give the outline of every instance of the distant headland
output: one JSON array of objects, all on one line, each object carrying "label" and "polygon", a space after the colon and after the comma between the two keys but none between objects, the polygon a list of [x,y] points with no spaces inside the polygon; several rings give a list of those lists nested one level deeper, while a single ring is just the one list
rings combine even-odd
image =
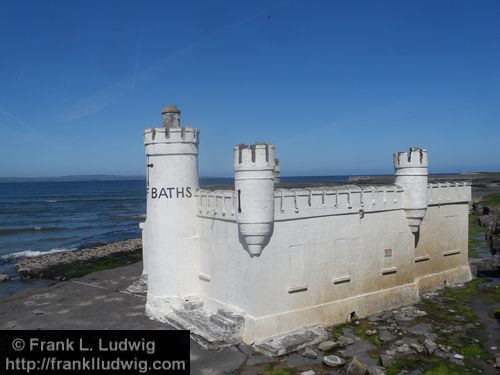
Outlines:
[{"label": "distant headland", "polygon": [[0,177],[0,183],[23,182],[51,182],[84,181],[103,181],[126,180],[145,180],[145,176],[141,175],[68,175],[70,176],[48,177]]}]

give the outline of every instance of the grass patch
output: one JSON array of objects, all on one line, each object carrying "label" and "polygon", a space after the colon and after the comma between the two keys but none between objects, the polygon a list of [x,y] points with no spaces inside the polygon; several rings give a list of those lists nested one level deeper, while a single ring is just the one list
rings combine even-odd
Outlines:
[{"label": "grass patch", "polygon": [[371,342],[377,346],[378,347],[382,346],[384,344],[383,343],[378,336],[378,334],[371,335],[367,335],[366,332],[367,330],[372,329],[372,324],[366,319],[362,319],[358,321],[360,322],[359,326],[355,325],[352,326],[353,332],[355,335],[363,339]]},{"label": "grass patch", "polygon": [[[485,228],[481,227],[478,223],[478,216],[474,215],[469,215],[469,229],[468,252],[468,256],[473,258],[478,257],[477,248],[484,240],[484,236]],[[483,235],[482,239],[478,239],[479,235]]]},{"label": "grass patch", "polygon": [[500,193],[491,193],[493,194],[489,194],[483,197],[480,203],[481,203],[486,206],[491,207],[496,207],[500,206]]},{"label": "grass patch", "polygon": [[343,334],[341,330],[349,326],[348,324],[342,324],[335,326],[332,330],[332,334],[335,339],[337,339]]},{"label": "grass patch", "polygon": [[471,214],[470,216],[469,214],[469,235],[475,235],[486,232],[485,231],[485,228],[481,227],[478,222],[478,216],[476,215]]},{"label": "grass patch", "polygon": [[450,366],[449,364],[445,363],[440,363],[438,366],[428,370],[424,372],[424,375],[455,375],[472,374],[472,372],[456,369]]},{"label": "grass patch", "polygon": [[470,367],[466,368],[456,364],[449,362],[445,359],[435,357],[427,356],[410,355],[398,358],[387,370],[386,375],[395,375],[400,373],[404,370],[408,372],[414,370],[424,369],[424,375],[465,375],[478,373],[477,372],[469,371]]},{"label": "grass patch", "polygon": [[459,298],[461,299],[466,298],[468,303],[472,297],[478,294],[479,290],[479,285],[485,281],[481,278],[477,278],[465,284],[465,288],[446,288],[444,296],[455,299]]},{"label": "grass patch", "polygon": [[485,280],[481,278],[477,278],[465,284],[465,288],[446,288],[443,295],[451,299],[447,303],[447,307],[455,311],[454,313],[450,313],[447,311],[434,311],[439,318],[445,320],[454,320],[454,316],[462,316],[466,318],[470,321],[475,321],[477,318],[470,306],[473,297],[478,295],[480,292],[479,287]]},{"label": "grass patch", "polygon": [[60,265],[49,268],[43,271],[42,278],[55,279],[62,279],[64,280],[81,277],[94,272],[121,267],[138,262],[142,260],[142,248],[136,251],[117,253],[108,256],[87,261],[80,261],[69,264]]},{"label": "grass patch", "polygon": [[458,353],[464,356],[465,360],[468,360],[474,358],[480,358],[486,361],[486,360],[490,360],[494,358],[492,354],[483,349],[480,345],[476,344],[467,344],[461,347],[457,347],[456,350]]},{"label": "grass patch", "polygon": [[[462,288],[446,288],[442,295],[445,299],[444,305],[430,299],[424,299],[419,304],[429,315],[435,321],[442,327],[446,327],[450,325],[463,324],[468,321],[473,322],[477,320],[476,316],[470,305],[472,299],[481,293],[481,286],[484,281],[481,277],[471,281]],[[444,336],[440,336],[437,341],[442,344],[453,345],[454,338]]]},{"label": "grass patch", "polygon": [[412,360],[412,356],[405,356],[397,358],[391,366],[387,368],[386,375],[395,375],[401,372],[401,370],[415,370],[419,368],[421,368],[417,366],[417,361]]},{"label": "grass patch", "polygon": [[277,368],[275,370],[274,366],[272,369],[264,371],[264,375],[293,375],[293,372],[290,370],[289,369]]}]

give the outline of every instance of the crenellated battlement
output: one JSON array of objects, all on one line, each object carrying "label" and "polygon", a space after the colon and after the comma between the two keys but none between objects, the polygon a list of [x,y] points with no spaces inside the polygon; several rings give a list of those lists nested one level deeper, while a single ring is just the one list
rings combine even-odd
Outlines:
[{"label": "crenellated battlement", "polygon": [[408,168],[428,168],[428,155],[427,150],[415,147],[414,148],[410,148],[409,152],[397,152],[393,154],[394,160],[394,165],[396,172],[401,169]]},{"label": "crenellated battlement", "polygon": [[[369,212],[374,212],[401,209],[403,189],[398,185],[375,186],[342,185],[337,187],[319,187],[288,189],[277,189],[274,193],[274,221],[346,214],[363,214]],[[199,189],[194,193],[198,200],[198,216],[224,220],[234,220],[238,209],[237,194],[235,190],[218,190],[214,191]]]},{"label": "crenellated battlement", "polygon": [[237,209],[237,201],[236,192],[233,190],[217,190],[213,191],[204,189],[197,189],[194,195],[197,199],[198,216],[202,217],[206,217],[219,219],[236,221],[235,216]]},{"label": "crenellated battlement", "polygon": [[366,213],[401,209],[402,196],[403,190],[398,185],[376,186],[369,186],[345,185],[344,186],[332,187],[289,189],[277,189],[275,196],[275,221],[301,218],[316,217],[335,215],[357,214],[362,218]]},{"label": "crenellated battlement", "polygon": [[275,149],[274,145],[265,143],[257,143],[253,145],[249,145],[241,144],[235,147],[234,148],[234,168],[239,171],[247,169],[255,170],[256,169],[264,170],[271,169],[274,171],[275,163]]},{"label": "crenellated battlement", "polygon": [[199,129],[194,128],[187,126],[188,127],[168,128],[150,128],[144,130],[144,142],[146,146],[150,144],[167,143],[192,143],[199,144]]},{"label": "crenellated battlement", "polygon": [[470,201],[471,189],[471,184],[464,182],[442,182],[440,183],[430,183],[428,186],[428,205],[457,204],[455,203],[466,202]]},{"label": "crenellated battlement", "polygon": [[[404,189],[400,186],[396,185],[363,186],[357,185],[341,185],[337,187],[317,187],[290,189],[276,189],[274,195],[274,213],[275,221],[334,215],[352,214],[367,213],[402,209]],[[235,190],[217,190],[197,189],[194,195],[197,199],[198,216],[214,219],[235,221],[235,215],[237,211],[237,195]],[[428,184],[428,205],[453,204],[469,201],[470,197],[470,184],[459,182],[443,182]]]}]

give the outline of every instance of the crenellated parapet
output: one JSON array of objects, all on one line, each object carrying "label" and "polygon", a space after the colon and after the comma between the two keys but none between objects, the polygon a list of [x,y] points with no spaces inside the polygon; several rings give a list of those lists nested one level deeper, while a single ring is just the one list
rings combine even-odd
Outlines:
[{"label": "crenellated parapet", "polygon": [[[338,185],[340,186],[288,189],[280,188],[275,190],[274,197],[274,222],[285,220],[351,214],[363,215],[369,213],[398,210],[403,209],[403,199],[404,189],[398,185],[361,186],[355,185]],[[197,199],[197,216],[212,219],[230,221],[236,221],[237,202],[235,190],[215,190],[197,189],[194,195]],[[428,206],[466,202],[470,201],[470,184],[461,182],[443,182],[428,184]]]},{"label": "crenellated parapet", "polygon": [[428,184],[428,205],[431,206],[449,204],[453,204],[465,202],[469,202],[471,199],[471,184],[467,182],[441,182],[437,183],[432,183]]},{"label": "crenellated parapet", "polygon": [[257,256],[268,243],[273,231],[274,215],[274,181],[275,159],[275,149],[273,145],[265,143],[258,143],[254,145],[239,145],[234,148],[234,161],[236,201],[237,205],[236,216],[241,242],[252,256]]},{"label": "crenellated parapet", "polygon": [[394,153],[395,183],[403,187],[404,191],[403,198],[403,205],[410,230],[414,233],[418,233],[422,221],[425,215],[427,209],[428,195],[428,159],[426,150],[419,148],[410,148],[409,152],[400,152]]},{"label": "crenellated parapet", "polygon": [[237,202],[235,190],[214,190],[198,189],[195,193],[195,197],[197,198],[198,216],[213,219],[227,220],[236,221]]},{"label": "crenellated parapet", "polygon": [[396,210],[401,209],[403,189],[397,185],[373,186],[339,185],[341,186],[293,189],[277,189],[275,196],[275,221],[295,219],[339,215],[353,214],[358,215],[362,219],[366,213]]},{"label": "crenellated parapet", "polygon": [[[403,188],[396,185],[372,186],[341,185],[330,187],[320,187],[289,189],[280,188],[274,191],[274,221],[278,221],[337,215],[354,214],[362,216],[366,213],[396,210],[402,209]],[[198,216],[213,219],[235,221],[238,208],[237,193],[233,190],[219,190],[213,191],[200,189],[195,192],[195,196],[198,200]]]},{"label": "crenellated parapet", "polygon": [[198,155],[199,133],[198,129],[190,127],[179,127],[177,128],[155,128],[145,129],[144,134],[144,142],[149,156],[158,155],[179,154],[177,153]]}]

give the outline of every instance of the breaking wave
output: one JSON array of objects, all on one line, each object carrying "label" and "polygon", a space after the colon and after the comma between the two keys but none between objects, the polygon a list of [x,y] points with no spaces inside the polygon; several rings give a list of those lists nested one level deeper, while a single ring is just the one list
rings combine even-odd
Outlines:
[{"label": "breaking wave", "polygon": [[35,257],[47,254],[54,253],[73,251],[77,249],[77,247],[70,247],[68,248],[57,248],[47,251],[36,251],[28,250],[15,253],[8,254],[1,256],[0,255],[0,260],[11,260],[21,258],[31,257]]}]

